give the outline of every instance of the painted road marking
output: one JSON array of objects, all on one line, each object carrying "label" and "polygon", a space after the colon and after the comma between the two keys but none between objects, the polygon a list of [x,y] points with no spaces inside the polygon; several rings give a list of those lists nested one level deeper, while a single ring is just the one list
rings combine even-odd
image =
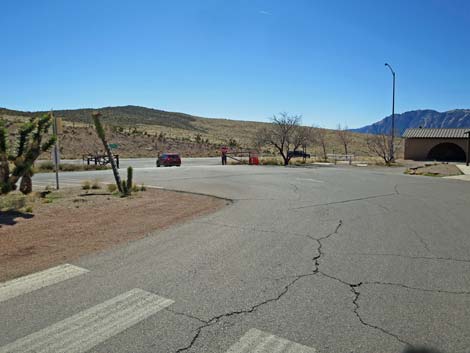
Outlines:
[{"label": "painted road marking", "polygon": [[163,309],[173,303],[173,301],[140,289],[134,289],[79,313],[39,331],[0,348],[0,353],[24,353],[28,352],[43,353],[83,353]]},{"label": "painted road marking", "polygon": [[88,270],[69,264],[64,264],[39,272],[35,273],[12,280],[0,284],[0,302],[2,302],[20,295],[32,292],[32,291],[49,286],[89,272]]},{"label": "painted road marking", "polygon": [[324,183],[324,181],[323,180],[319,180],[310,178],[297,178],[297,180],[312,181],[310,182]]},{"label": "painted road marking", "polygon": [[230,348],[226,353],[314,353],[317,351],[313,348],[296,343],[276,336],[256,329],[250,329],[239,341],[232,346]]}]

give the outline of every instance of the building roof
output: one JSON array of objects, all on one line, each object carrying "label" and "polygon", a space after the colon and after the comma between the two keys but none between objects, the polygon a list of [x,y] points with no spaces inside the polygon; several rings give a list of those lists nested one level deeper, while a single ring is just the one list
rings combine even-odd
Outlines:
[{"label": "building roof", "polygon": [[466,133],[470,131],[470,128],[409,128],[404,132],[403,137],[408,138],[451,138],[458,139],[467,138],[468,136]]}]

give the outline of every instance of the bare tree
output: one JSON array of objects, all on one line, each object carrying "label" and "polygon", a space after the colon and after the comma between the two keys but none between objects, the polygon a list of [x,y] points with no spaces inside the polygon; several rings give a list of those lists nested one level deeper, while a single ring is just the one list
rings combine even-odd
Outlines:
[{"label": "bare tree", "polygon": [[[382,158],[386,165],[390,166],[393,161],[393,155],[391,151],[390,135],[385,134],[381,133],[379,134],[373,134],[367,135],[366,142],[368,149],[371,154]],[[395,151],[399,149],[399,141],[396,141],[395,146]]]},{"label": "bare tree", "polygon": [[341,127],[341,123],[340,125],[339,123],[336,132],[336,134],[339,140],[340,141],[344,148],[345,155],[348,155],[348,147],[350,143],[352,140],[352,135],[350,131],[348,130],[348,126],[346,125],[343,127]]},{"label": "bare tree", "polygon": [[320,146],[322,150],[323,160],[327,160],[328,159],[327,154],[327,130],[323,128],[317,127],[315,128],[314,129],[314,141]]},{"label": "bare tree", "polygon": [[287,165],[292,157],[291,152],[295,152],[300,147],[308,144],[309,129],[305,127],[300,126],[301,120],[301,116],[295,115],[289,115],[286,113],[280,113],[279,116],[274,115],[271,120],[271,125],[261,128],[257,133],[257,145],[269,145],[275,148],[279,152],[283,159],[285,165]]},{"label": "bare tree", "polygon": [[366,141],[367,147],[372,155],[382,158],[386,165],[389,166],[394,162],[394,157],[395,153],[399,150],[400,146],[400,141],[395,140],[394,152],[393,154],[391,150],[392,146],[390,142],[391,136],[381,133],[367,135]]}]

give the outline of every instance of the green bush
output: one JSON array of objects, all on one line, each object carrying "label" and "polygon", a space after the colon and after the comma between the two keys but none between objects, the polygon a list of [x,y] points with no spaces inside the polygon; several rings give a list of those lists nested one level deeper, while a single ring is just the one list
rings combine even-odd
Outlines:
[{"label": "green bush", "polygon": [[12,193],[11,195],[5,196],[0,197],[0,210],[4,211],[8,211],[19,210],[26,206],[26,196],[22,195],[23,194]]}]

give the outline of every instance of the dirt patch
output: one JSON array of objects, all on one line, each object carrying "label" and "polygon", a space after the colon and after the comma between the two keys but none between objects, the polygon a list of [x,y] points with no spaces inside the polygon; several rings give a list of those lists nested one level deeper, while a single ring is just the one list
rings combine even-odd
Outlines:
[{"label": "dirt patch", "polygon": [[456,166],[452,164],[442,163],[435,163],[433,164],[426,164],[423,166],[412,167],[408,168],[405,172],[406,174],[415,175],[433,176],[440,177],[459,175],[463,174]]},{"label": "dirt patch", "polygon": [[114,245],[142,238],[154,231],[166,228],[172,225],[219,209],[225,205],[227,201],[211,197],[153,189],[150,189],[129,198],[122,198],[106,195],[76,196],[84,191],[78,190],[68,191],[55,196],[50,203],[38,202],[34,204],[34,216],[19,212],[0,212],[0,282],[76,259],[83,255],[108,248]]}]

